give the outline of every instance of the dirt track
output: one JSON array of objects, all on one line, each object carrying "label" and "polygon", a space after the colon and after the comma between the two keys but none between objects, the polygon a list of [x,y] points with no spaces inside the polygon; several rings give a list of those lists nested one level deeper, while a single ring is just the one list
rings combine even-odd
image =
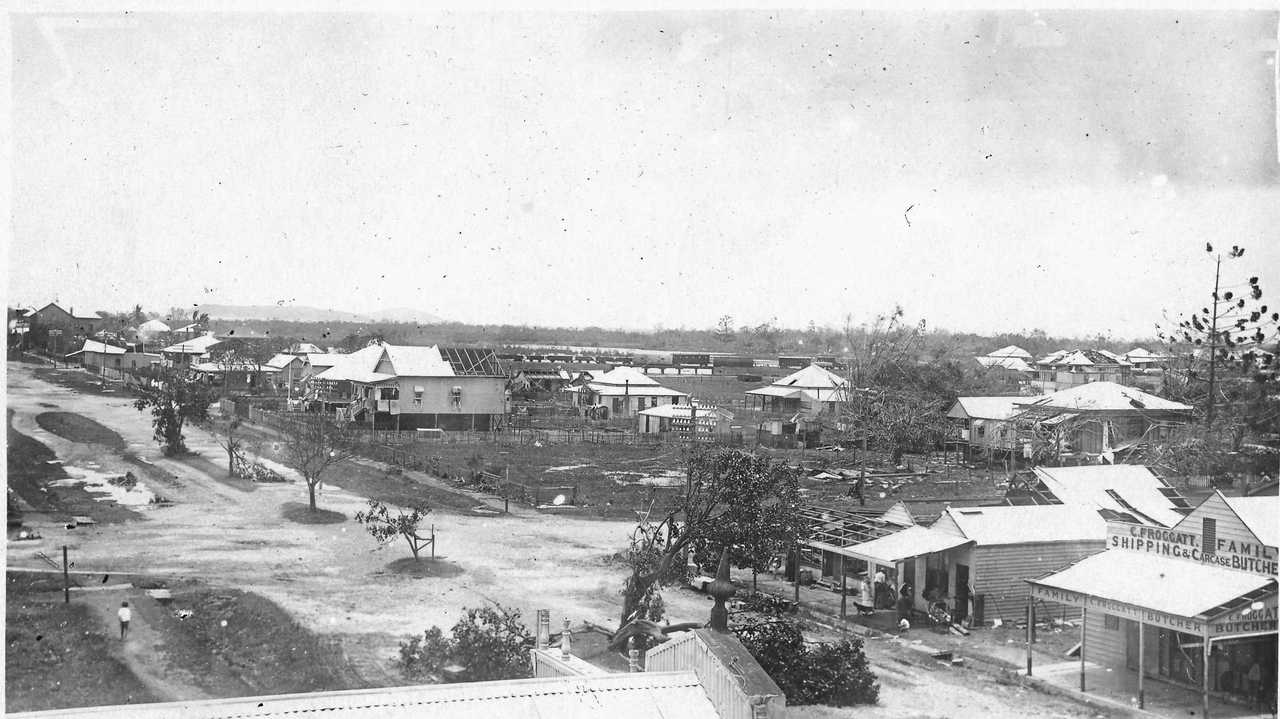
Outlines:
[{"label": "dirt track", "polygon": [[[86,467],[113,475],[132,470],[152,490],[173,501],[172,507],[139,507],[144,519],[69,531],[62,527],[63,517],[48,517],[39,528],[45,539],[11,551],[8,561],[12,567],[42,567],[36,551],[50,552],[66,543],[77,568],[107,573],[140,572],[199,578],[256,592],[273,599],[315,632],[341,636],[357,664],[383,664],[396,654],[395,638],[435,625],[450,627],[464,608],[492,600],[520,608],[529,617],[539,608],[550,608],[554,617],[609,625],[615,620],[620,573],[604,563],[604,555],[624,546],[629,528],[625,523],[535,515],[495,518],[439,513],[433,517],[439,538],[438,555],[462,566],[463,574],[449,579],[413,578],[387,573],[384,565],[409,554],[401,542],[380,547],[355,523],[304,526],[281,519],[280,508],[287,502],[305,501],[305,488],[298,483],[246,485],[219,476],[225,456],[210,434],[193,427],[186,430],[189,445],[209,462],[184,463],[163,458],[152,438],[148,417],[133,408],[128,398],[78,393],[35,379],[27,367],[10,362],[8,395],[15,429],[48,445],[71,467]],[[121,434],[126,450],[155,468],[144,475],[137,464],[102,446],[72,442],[39,428],[34,416],[52,409],[80,413]],[[342,490],[342,477],[335,473],[322,491],[320,506],[352,515],[364,507],[364,499]],[[686,602],[692,611],[706,611],[695,601]]]}]

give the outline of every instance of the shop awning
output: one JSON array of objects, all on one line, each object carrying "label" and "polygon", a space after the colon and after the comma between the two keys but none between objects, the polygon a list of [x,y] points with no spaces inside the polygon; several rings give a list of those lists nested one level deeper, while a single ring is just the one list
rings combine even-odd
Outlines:
[{"label": "shop awning", "polygon": [[1178,617],[1191,618],[1215,616],[1241,598],[1275,586],[1275,580],[1263,575],[1223,568],[1184,559],[1168,558],[1147,553],[1112,549],[1085,558],[1063,570],[1037,580],[1028,580],[1033,587],[1054,590],[1065,594],[1061,597],[1048,597],[1044,591],[1035,591],[1036,596],[1081,606],[1105,606],[1104,602],[1115,602]]},{"label": "shop awning", "polygon": [[913,526],[901,531],[873,540],[859,544],[843,547],[812,541],[807,544],[812,547],[883,565],[890,566],[910,558],[948,550],[972,543],[970,539],[925,527]]}]

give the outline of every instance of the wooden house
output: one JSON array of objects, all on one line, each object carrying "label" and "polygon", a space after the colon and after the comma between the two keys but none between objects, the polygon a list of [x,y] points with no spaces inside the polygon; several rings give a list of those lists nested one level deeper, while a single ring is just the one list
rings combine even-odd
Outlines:
[{"label": "wooden house", "polygon": [[581,383],[575,383],[563,390],[571,396],[574,406],[586,408],[604,407],[609,417],[633,417],[643,410],[665,404],[677,404],[687,401],[688,393],[663,386],[653,378],[632,367],[620,366],[602,374],[598,374]]},{"label": "wooden house", "polygon": [[1148,440],[1163,438],[1176,427],[1188,423],[1193,417],[1193,407],[1112,382],[1099,381],[1076,386],[1044,396],[1024,398],[1015,405],[1019,412],[1012,418],[1024,456],[1047,463],[1061,463],[1066,460],[1081,462],[1118,462]]},{"label": "wooden house", "polygon": [[972,449],[987,452],[1013,452],[1018,450],[1017,432],[1011,420],[1020,411],[1016,405],[1027,398],[1015,396],[999,396],[995,397],[959,397],[945,416],[958,427],[960,439]]},{"label": "wooden house", "polygon": [[1058,350],[1035,362],[1035,375],[1030,381],[1031,387],[1041,393],[1051,393],[1093,382],[1111,382],[1126,385],[1130,380],[1131,364],[1122,357],[1105,350],[1089,349]]}]

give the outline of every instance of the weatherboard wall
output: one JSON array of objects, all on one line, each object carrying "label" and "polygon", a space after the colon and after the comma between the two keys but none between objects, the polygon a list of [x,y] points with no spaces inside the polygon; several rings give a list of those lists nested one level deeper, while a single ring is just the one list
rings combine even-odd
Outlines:
[{"label": "weatherboard wall", "polygon": [[[1040,577],[1061,569],[1074,562],[1104,549],[1105,541],[1101,538],[1094,540],[975,546],[972,551],[971,582],[975,593],[984,597],[984,620],[988,622],[997,617],[1010,622],[1025,615],[1029,591],[1026,580]],[[1037,605],[1039,611],[1048,611],[1052,617],[1068,619],[1079,616],[1079,608],[1045,602]]]}]

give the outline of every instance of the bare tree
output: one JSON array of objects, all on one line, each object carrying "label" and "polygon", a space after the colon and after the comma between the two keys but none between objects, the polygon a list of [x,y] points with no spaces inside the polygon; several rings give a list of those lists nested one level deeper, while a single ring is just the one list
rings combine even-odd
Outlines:
[{"label": "bare tree", "polygon": [[344,428],[322,417],[310,417],[293,422],[291,429],[287,431],[283,447],[287,463],[302,475],[308,490],[310,511],[316,511],[316,490],[321,486],[323,476],[328,469],[352,457],[354,453],[353,439]]}]

